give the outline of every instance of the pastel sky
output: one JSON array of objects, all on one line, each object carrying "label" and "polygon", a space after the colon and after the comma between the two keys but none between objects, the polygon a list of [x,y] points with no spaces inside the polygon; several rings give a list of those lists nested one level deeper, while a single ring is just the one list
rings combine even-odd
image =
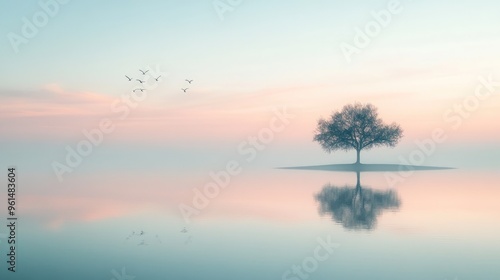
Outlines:
[{"label": "pastel sky", "polygon": [[[402,10],[348,62],[341,49],[341,44],[354,44],[356,32],[374,20],[372,13],[387,9],[389,1],[334,1],[328,0],[244,1],[219,17],[212,0],[130,1],[70,1],[59,8],[28,42],[13,47],[10,40],[13,33],[21,35],[26,21],[43,10],[39,3],[56,3],[49,1],[0,1],[0,29],[0,166],[16,165],[19,169],[23,219],[51,236],[78,230],[78,225],[118,225],[115,230],[130,227],[130,221],[146,216],[155,220],[148,225],[177,233],[185,225],[177,205],[192,201],[194,188],[201,188],[210,181],[209,172],[223,170],[229,160],[237,160],[244,170],[196,221],[197,225],[216,225],[213,235],[218,235],[226,220],[244,230],[249,222],[259,224],[255,231],[277,223],[289,232],[304,230],[303,224],[326,228],[331,225],[330,217],[320,217],[314,196],[327,183],[341,186],[354,184],[354,173],[282,173],[274,167],[354,162],[354,152],[326,153],[312,140],[317,120],[353,102],[372,103],[386,122],[398,122],[404,130],[404,137],[398,147],[375,149],[361,153],[363,163],[399,163],[418,147],[415,142],[430,138],[435,129],[443,129],[446,138],[422,164],[461,168],[447,173],[418,174],[403,183],[397,190],[403,201],[400,213],[385,212],[379,219],[380,228],[391,235],[406,234],[432,235],[442,233],[466,235],[474,231],[481,232],[484,244],[497,240],[498,222],[498,208],[497,176],[491,171],[500,168],[500,86],[485,87],[483,80],[500,81],[500,22],[498,1],[400,1]],[[68,147],[75,148],[85,137],[83,132],[96,130],[104,119],[111,119],[114,128],[81,164],[59,182],[53,170],[53,162],[65,163]],[[251,163],[237,149],[268,127],[282,108],[294,116]],[[142,75],[138,69],[146,69],[162,78],[148,88],[144,99],[123,118],[114,106],[141,84],[126,81],[125,75],[150,81],[152,77]],[[363,182],[374,188],[385,188],[387,183],[381,174],[363,174]],[[467,100],[478,105],[464,117],[455,112],[458,103],[462,108]],[[480,100],[474,96],[478,89],[490,95]],[[184,79],[194,79],[190,85]]]},{"label": "pastel sky", "polygon": [[[275,107],[286,106],[295,117],[282,133],[277,135],[267,151],[269,165],[300,164],[301,157],[309,163],[352,161],[352,154],[339,153],[334,156],[324,154],[318,145],[311,141],[317,120],[351,102],[373,103],[386,122],[399,122],[406,133],[398,148],[370,152],[366,158],[373,161],[383,154],[392,162],[415,147],[414,140],[428,138],[436,128],[443,128],[449,137],[432,163],[451,166],[454,162],[450,156],[461,150],[467,155],[479,155],[483,161],[500,140],[498,125],[500,102],[498,88],[454,128],[456,121],[446,120],[443,114],[472,95],[481,83],[479,77],[498,79],[500,36],[497,1],[400,1],[401,12],[393,15],[390,23],[348,62],[340,47],[344,43],[353,44],[357,28],[364,29],[373,19],[372,12],[386,11],[389,1],[244,1],[223,14],[221,19],[212,1],[105,1],[72,1],[58,5],[58,9],[27,43],[12,46],[9,33],[22,34],[24,19],[33,22],[33,16],[43,10],[38,1],[1,1],[0,7],[6,14],[2,16],[0,50],[1,69],[0,82],[0,129],[6,153],[58,160],[64,157],[64,146],[76,144],[82,137],[82,130],[96,128],[104,117],[116,117],[110,106],[134,88],[123,76],[140,77],[139,68],[150,68],[163,75],[161,81],[126,119],[115,122],[115,131],[106,136],[103,148],[92,157],[110,159],[105,150],[115,155],[126,151],[137,154],[154,153],[156,148],[194,158],[204,152],[211,156],[234,153],[238,144],[267,126]],[[196,80],[192,85],[186,85],[185,78]],[[182,94],[183,87],[189,87],[189,94]],[[36,150],[39,145],[47,147],[45,151]]]},{"label": "pastel sky", "polygon": [[[331,235],[342,247],[314,278],[375,279],[371,274],[358,278],[341,273],[382,271],[400,279],[409,275],[419,279],[453,279],[437,270],[465,271],[463,279],[485,279],[492,276],[490,267],[498,262],[500,137],[500,2],[496,0],[279,0],[146,0],[142,1],[54,0],[0,1],[0,179],[5,182],[5,167],[17,166],[17,212],[23,225],[19,226],[20,270],[36,274],[19,278],[30,279],[59,263],[60,277],[44,277],[53,280],[71,275],[79,279],[110,278],[109,269],[125,266],[140,279],[154,279],[153,269],[165,279],[224,279],[218,270],[222,262],[227,279],[269,279],[256,274],[279,276],[294,263],[309,255],[317,237]],[[280,169],[276,167],[346,163],[355,162],[355,151],[326,153],[312,140],[318,120],[355,102],[374,104],[385,123],[399,123],[405,134],[395,148],[378,148],[361,152],[361,163],[405,164],[438,130],[445,140],[432,144],[432,150],[418,165],[456,167],[452,170],[420,171],[390,187],[384,173],[364,172],[360,178],[364,190],[394,191],[401,200],[400,208],[381,211],[374,231],[352,231],[333,221],[330,214],[321,213],[315,196],[327,186],[355,187],[356,173]],[[237,163],[243,172],[234,176],[187,225],[180,204],[194,205],[196,192],[215,182],[213,173],[221,174],[229,162]],[[162,245],[140,247],[124,238],[139,230],[163,239]],[[70,168],[68,150],[78,150],[90,136],[99,143]],[[249,142],[271,130],[271,140],[260,149]],[[54,168],[56,163],[70,169],[61,176]],[[0,209],[8,209],[3,190],[0,194]],[[195,236],[196,246],[186,247],[187,236]],[[385,15],[384,27],[374,19]],[[357,50],[346,56],[345,45]],[[137,88],[146,88],[145,92],[132,93]],[[143,76],[138,69],[150,71]],[[189,235],[180,230],[189,227]],[[416,267],[422,274],[411,273]]]}]

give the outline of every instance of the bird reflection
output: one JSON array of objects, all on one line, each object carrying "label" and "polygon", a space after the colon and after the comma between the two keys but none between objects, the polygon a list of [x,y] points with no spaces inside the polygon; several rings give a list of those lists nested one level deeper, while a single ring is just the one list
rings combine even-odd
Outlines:
[{"label": "bird reflection", "polygon": [[384,210],[393,209],[398,209],[401,203],[397,194],[394,190],[389,190],[383,191],[362,187],[360,183],[360,172],[357,172],[357,182],[356,186],[350,186],[340,187],[329,184],[325,185],[321,191],[315,198],[320,204],[320,213],[323,215],[330,214],[335,222],[342,224],[343,227],[350,230],[373,230],[376,226],[378,216],[380,216]]}]

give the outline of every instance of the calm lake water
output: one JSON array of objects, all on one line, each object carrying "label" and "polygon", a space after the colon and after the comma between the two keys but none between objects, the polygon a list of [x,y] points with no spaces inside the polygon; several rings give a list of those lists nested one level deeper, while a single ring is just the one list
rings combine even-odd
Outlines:
[{"label": "calm lake water", "polygon": [[[202,186],[210,181],[207,173],[185,172],[129,174],[117,172],[100,175],[76,174],[65,183],[70,187],[47,187],[53,178],[38,174],[20,177],[17,273],[10,273],[6,271],[5,238],[1,242],[2,258],[1,279],[133,279],[194,279],[271,279],[381,279],[385,280],[500,279],[500,193],[498,172],[463,170],[418,171],[393,188],[389,188],[383,173],[361,173],[358,187],[355,173],[300,170],[256,169],[248,170],[232,178],[231,183],[187,224],[179,211],[179,203],[189,204],[193,197],[193,186]],[[330,248],[324,243],[334,243]],[[43,186],[35,187],[41,181]]]}]

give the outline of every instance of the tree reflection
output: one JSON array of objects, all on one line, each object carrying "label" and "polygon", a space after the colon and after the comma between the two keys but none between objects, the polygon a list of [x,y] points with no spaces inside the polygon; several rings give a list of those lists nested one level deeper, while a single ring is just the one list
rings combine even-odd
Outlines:
[{"label": "tree reflection", "polygon": [[335,222],[342,224],[344,228],[355,230],[363,230],[361,229],[371,230],[376,227],[377,218],[384,210],[391,209],[398,209],[400,205],[400,201],[396,192],[392,190],[383,191],[367,188],[363,188],[360,183],[360,172],[357,172],[357,182],[356,186],[337,187],[330,184],[325,185],[320,193],[316,195],[316,199],[320,204],[320,211],[321,215],[330,214]]}]

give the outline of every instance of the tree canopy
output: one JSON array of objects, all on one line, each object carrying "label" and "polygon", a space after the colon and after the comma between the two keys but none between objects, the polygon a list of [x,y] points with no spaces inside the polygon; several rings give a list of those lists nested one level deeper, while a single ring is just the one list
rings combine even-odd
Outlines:
[{"label": "tree canopy", "polygon": [[355,103],[344,106],[342,110],[333,113],[329,119],[319,119],[314,140],[318,142],[326,152],[331,152],[337,150],[348,150],[353,149],[357,151],[357,163],[361,163],[359,154],[362,149],[370,149],[377,146],[385,146],[394,147],[403,135],[403,131],[398,124],[393,123],[387,126],[378,116],[377,108],[370,104]]}]

